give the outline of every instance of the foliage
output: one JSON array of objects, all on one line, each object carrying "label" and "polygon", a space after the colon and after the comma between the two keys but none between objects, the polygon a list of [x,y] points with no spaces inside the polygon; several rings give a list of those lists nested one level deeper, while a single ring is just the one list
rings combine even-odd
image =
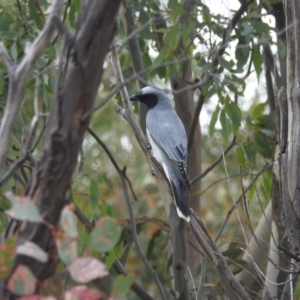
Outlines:
[{"label": "foliage", "polygon": [[[197,192],[201,198],[201,215],[211,235],[216,235],[228,210],[240,195],[243,187],[251,182],[254,174],[273,159],[276,145],[275,123],[265,96],[258,94],[248,100],[246,90],[255,73],[256,89],[263,80],[263,47],[276,44],[272,34],[275,30],[263,17],[267,12],[253,0],[231,33],[228,29],[230,18],[216,12],[204,2],[197,1],[197,8],[187,17],[185,6],[187,1],[129,0],[129,4],[134,23],[137,28],[144,28],[137,34],[142,58],[149,82],[168,88],[171,76],[183,73],[180,62],[187,61],[191,63],[192,83],[208,81],[199,90],[195,89],[195,102],[201,91],[205,98],[206,113],[210,121],[202,130],[201,150],[203,171],[221,156],[233,137],[237,137],[237,144],[219,165],[201,181],[201,189]],[[151,275],[146,270],[133,245],[132,235],[121,182],[118,173],[102,148],[87,134],[84,141],[70,195],[70,205],[65,207],[61,215],[59,229],[51,228],[56,244],[52,254],[61,261],[54,279],[61,282],[66,279],[67,289],[64,295],[65,299],[137,299],[130,287],[134,281],[142,282],[146,290],[157,300],[158,294]],[[112,100],[94,113],[90,125],[109,149],[120,168],[124,168],[139,201],[132,203],[137,221],[137,229],[142,247],[166,289],[170,289],[173,280],[169,269],[173,255],[167,251],[170,234],[163,203],[154,179],[150,176],[149,168],[127,124],[115,111],[115,105]],[[7,216],[19,220],[42,223],[48,226],[45,217],[40,215],[32,199],[22,196],[34,168],[34,161],[39,157],[57,79],[57,58],[61,44],[60,38],[55,36],[36,63],[35,69],[27,79],[22,108],[6,160],[6,165],[0,172],[0,179],[22,154],[26,140],[32,129],[31,124],[35,111],[33,99],[37,97],[37,109],[45,115],[38,122],[30,152],[32,159],[27,159],[1,187],[0,212],[0,229],[2,234],[8,225]],[[27,48],[44,25],[50,2],[45,0],[2,1],[0,3],[0,36],[14,62],[19,62]],[[272,173],[267,170],[246,193],[244,207],[239,209],[242,223],[247,227],[257,225],[261,213],[261,208],[266,206],[270,198]],[[233,215],[224,230],[218,245],[230,262],[231,269],[237,273],[244,264],[241,258],[240,243],[245,244],[237,214]],[[24,244],[16,246],[9,238],[5,245],[0,245],[0,279],[4,278],[12,267],[12,255],[13,251],[44,261],[48,260],[48,254],[36,244]],[[9,281],[9,290],[25,295],[34,293],[35,279],[26,266],[22,266]],[[126,88],[132,95],[137,89],[134,68],[128,43],[121,43],[119,49],[120,61],[125,79],[130,79]],[[108,56],[105,67],[105,72],[97,97],[98,104],[117,86]],[[70,32],[74,32],[81,4],[79,0],[72,0],[65,2],[63,20]],[[0,111],[3,116],[7,92],[8,75],[4,64],[0,62]],[[52,294],[58,299],[64,293],[63,285],[55,292],[56,285],[50,279],[42,290],[43,295]],[[217,294],[219,281],[214,270],[208,266],[204,282],[214,285]],[[113,265],[117,258],[126,266],[129,276],[114,276]],[[126,39],[127,31],[125,17],[121,10],[117,39]],[[91,233],[87,229],[87,224],[77,224],[76,206],[86,216],[87,222],[92,228]],[[164,17],[164,24],[160,27],[150,19],[159,14]],[[108,290],[99,289],[104,280],[110,281]],[[248,223],[245,205],[248,205],[251,222]],[[114,101],[120,104],[120,95],[116,95]],[[275,1],[264,1],[267,7]],[[183,23],[181,18],[187,18],[189,22]],[[252,233],[248,229],[247,238]]]}]

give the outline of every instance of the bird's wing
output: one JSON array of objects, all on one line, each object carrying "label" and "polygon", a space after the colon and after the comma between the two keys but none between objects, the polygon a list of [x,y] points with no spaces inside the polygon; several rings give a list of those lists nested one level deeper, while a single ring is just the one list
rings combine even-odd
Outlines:
[{"label": "bird's wing", "polygon": [[187,189],[190,190],[190,186],[188,181],[186,172],[187,158],[187,142],[185,130],[181,121],[177,115],[174,118],[172,123],[170,120],[165,120],[165,122],[155,123],[148,127],[148,131],[152,138],[155,143],[163,153],[167,159],[175,173]]}]

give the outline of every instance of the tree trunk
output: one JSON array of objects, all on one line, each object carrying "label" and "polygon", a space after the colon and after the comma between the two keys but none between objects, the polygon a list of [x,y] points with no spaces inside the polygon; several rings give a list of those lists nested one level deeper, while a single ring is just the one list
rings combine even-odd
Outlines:
[{"label": "tree trunk", "polygon": [[300,190],[299,186],[300,178],[300,108],[300,90],[299,86],[300,78],[300,25],[298,20],[300,12],[300,5],[298,1],[286,0],[284,3],[286,20],[287,36],[287,89],[282,88],[279,93],[278,99],[280,107],[288,107],[280,110],[280,139],[281,151],[279,159],[280,167],[280,188],[283,212],[282,211],[285,228],[285,233],[291,245],[289,251],[298,257],[300,253]]},{"label": "tree trunk", "polygon": [[[90,115],[102,76],[103,70],[103,63],[116,27],[115,19],[121,0],[112,1],[106,0],[101,1],[94,0],[83,2],[76,33],[73,39],[65,42],[66,65],[60,72],[55,96],[53,102],[42,154],[37,163],[26,194],[36,203],[45,221],[43,224],[24,222],[19,232],[18,245],[30,240],[35,243],[50,255],[47,263],[42,263],[30,257],[17,254],[12,274],[18,265],[22,264],[28,267],[38,280],[39,284],[54,273],[57,261],[57,252],[53,236],[53,232],[59,221],[61,211],[66,204],[71,186],[72,176],[82,144],[85,132],[89,123]],[[0,298],[4,300],[4,296],[0,294]],[[8,295],[9,299],[14,296]]]}]

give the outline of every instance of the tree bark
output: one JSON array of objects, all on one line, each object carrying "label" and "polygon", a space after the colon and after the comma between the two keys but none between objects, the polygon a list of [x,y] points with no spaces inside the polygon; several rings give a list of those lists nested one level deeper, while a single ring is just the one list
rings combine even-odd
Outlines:
[{"label": "tree bark", "polygon": [[[176,110],[184,125],[187,133],[188,133],[195,109],[195,105],[193,97],[194,89],[189,89],[178,94],[174,94],[174,98]],[[188,177],[191,179],[201,174],[201,141],[200,124],[198,123],[194,134],[192,146],[189,150],[188,165]],[[195,275],[198,270],[201,263],[201,255],[194,246],[197,245],[197,241],[188,226],[187,233],[187,241],[188,265],[193,275]],[[197,181],[192,185],[189,200],[189,206],[199,214],[200,208],[200,198],[197,192],[200,188],[200,181]],[[187,87],[188,83],[185,81],[190,81],[190,78],[181,78],[176,76],[172,78],[172,87],[174,91],[177,91]],[[184,68],[189,68],[188,64],[185,64]]]},{"label": "tree bark", "polygon": [[[50,254],[47,263],[42,263],[30,257],[16,254],[14,267],[11,273],[12,274],[18,265],[23,264],[29,268],[40,283],[53,274],[57,261],[57,253],[53,233],[59,221],[61,211],[66,204],[71,186],[72,176],[82,144],[85,132],[89,123],[90,115],[102,76],[103,70],[103,63],[116,27],[115,19],[121,0],[112,1],[106,0],[100,1],[92,0],[87,2],[83,2],[79,18],[76,35],[66,44],[65,51],[67,58],[66,64],[60,74],[53,102],[47,131],[41,156],[38,160],[26,194],[36,203],[42,216],[46,222],[40,223],[24,223],[19,232],[18,245],[30,240]],[[7,291],[6,296],[10,299],[15,298]],[[3,290],[0,298],[5,300]],[[9,276],[6,281],[9,281]]]}]

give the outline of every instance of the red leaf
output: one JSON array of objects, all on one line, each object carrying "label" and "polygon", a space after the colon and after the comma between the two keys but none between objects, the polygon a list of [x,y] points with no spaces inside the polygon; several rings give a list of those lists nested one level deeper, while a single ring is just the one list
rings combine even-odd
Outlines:
[{"label": "red leaf", "polygon": [[77,286],[66,292],[64,298],[65,300],[74,299],[73,297],[76,297],[76,300],[100,300],[101,298],[101,293],[96,290],[87,288],[86,286]]},{"label": "red leaf", "polygon": [[99,277],[103,277],[109,273],[105,270],[105,264],[104,264],[100,261],[94,258],[90,257],[82,257],[77,259],[68,267],[68,269],[72,278],[76,281],[80,283],[86,283],[90,281]]}]

